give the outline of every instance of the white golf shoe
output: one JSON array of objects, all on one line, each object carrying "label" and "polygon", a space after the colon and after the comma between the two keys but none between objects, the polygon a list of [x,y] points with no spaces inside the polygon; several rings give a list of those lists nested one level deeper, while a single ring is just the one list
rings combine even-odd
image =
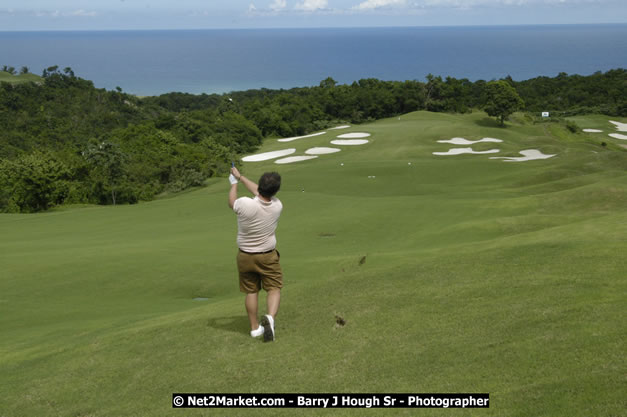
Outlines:
[{"label": "white golf shoe", "polygon": [[262,326],[260,325],[256,330],[252,330],[250,331],[250,335],[254,338],[262,336],[264,333],[264,326]]},{"label": "white golf shoe", "polygon": [[274,320],[272,316],[268,314],[267,314],[265,315],[264,315],[261,321],[262,325],[264,329],[263,335],[264,337],[264,342],[274,341],[275,337]]}]

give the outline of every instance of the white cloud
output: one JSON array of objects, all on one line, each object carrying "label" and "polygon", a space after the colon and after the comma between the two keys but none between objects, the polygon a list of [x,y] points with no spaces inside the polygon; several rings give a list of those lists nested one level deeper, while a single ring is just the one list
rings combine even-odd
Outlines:
[{"label": "white cloud", "polygon": [[361,10],[367,10],[383,8],[387,8],[397,6],[407,6],[407,0],[367,0],[354,7],[354,9]]},{"label": "white cloud", "polygon": [[559,5],[575,5],[594,4],[611,3],[617,0],[364,0],[350,9],[364,11],[382,9],[393,9],[391,8],[412,10],[430,8],[460,8],[483,7],[522,6]]},{"label": "white cloud", "polygon": [[327,9],[328,5],[328,0],[304,0],[304,2],[296,5],[295,8],[299,10],[310,11],[315,11],[320,10]]},{"label": "white cloud", "polygon": [[78,9],[68,14],[71,16],[76,16],[89,17],[93,17],[97,15],[98,14],[94,11],[86,11],[82,9]]},{"label": "white cloud", "polygon": [[277,11],[280,10],[284,9],[287,7],[287,3],[286,0],[274,0],[272,4],[269,6],[271,10]]},{"label": "white cloud", "polygon": [[610,3],[614,0],[419,0],[412,2],[411,6],[416,7],[463,7],[484,6],[488,7],[509,6],[542,5],[569,4],[571,5],[580,4]]},{"label": "white cloud", "polygon": [[205,17],[210,16],[210,12],[207,10],[194,10],[188,14],[190,15],[188,16],[195,17]]},{"label": "white cloud", "polygon": [[502,9],[541,6],[558,6],[562,7],[574,5],[597,4],[621,2],[626,0],[344,0],[335,2],[344,5],[337,7],[329,6],[330,0],[296,0],[293,7],[288,0],[266,0],[265,6],[258,8],[251,2],[247,11],[248,16],[261,17],[271,17],[295,15],[312,13],[328,15],[339,15],[355,16],[363,14],[389,16],[412,15],[423,15],[434,9],[444,9],[467,10],[478,8],[497,8]]},{"label": "white cloud", "polygon": [[314,13],[328,15],[346,16],[371,15],[393,16],[408,15],[423,15],[435,9],[468,10],[478,8],[497,8],[501,9],[510,8],[558,6],[562,7],[578,5],[611,3],[620,2],[626,0],[349,0],[335,1],[344,4],[338,7],[332,7],[329,0],[296,0],[293,7],[288,0],[266,0],[265,7],[258,8],[251,2],[247,11],[248,16],[261,17],[274,17]]},{"label": "white cloud", "polygon": [[47,10],[28,11],[25,13],[30,13],[38,17],[50,17],[54,18],[65,17],[94,17],[98,15],[98,13],[94,11],[87,11],[83,9],[79,9],[77,10],[71,11]]}]

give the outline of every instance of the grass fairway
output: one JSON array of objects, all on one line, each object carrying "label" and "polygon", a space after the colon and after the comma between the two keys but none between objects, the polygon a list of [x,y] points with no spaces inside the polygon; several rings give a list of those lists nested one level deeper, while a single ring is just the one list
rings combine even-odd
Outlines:
[{"label": "grass fairway", "polygon": [[[236,219],[227,206],[228,180],[214,180],[205,188],[172,198],[132,206],[68,208],[35,215],[0,215],[0,376],[0,416],[358,415],[493,416],[617,416],[625,414],[625,281],[627,242],[627,151],[611,142],[605,147],[592,135],[573,135],[558,125],[511,123],[504,130],[482,113],[454,115],[419,112],[288,143],[268,140],[260,152],[295,147],[299,155],[312,146],[327,146],[336,135],[349,132],[371,132],[370,143],[296,164],[276,165],[271,161],[243,164],[243,173],[254,179],[267,170],[278,170],[284,178],[280,195],[285,207],[277,234],[286,281],[277,324],[277,342],[265,344],[250,338],[236,271]],[[489,392],[490,409],[461,410],[274,409],[172,410],[172,392]],[[433,156],[454,146],[436,141],[460,136],[473,140],[489,137],[503,139],[504,143],[478,143],[473,150],[502,149],[498,156],[518,156],[519,150],[534,149],[557,155],[551,159],[516,163],[488,159],[491,155]],[[345,327],[336,327],[335,314],[346,319]]]}]

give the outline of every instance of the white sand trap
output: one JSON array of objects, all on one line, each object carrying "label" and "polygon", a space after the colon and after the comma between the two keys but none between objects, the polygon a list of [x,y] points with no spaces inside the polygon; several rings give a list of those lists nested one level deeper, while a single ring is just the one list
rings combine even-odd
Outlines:
[{"label": "white sand trap", "polygon": [[336,137],[342,139],[361,138],[369,137],[372,135],[368,133],[346,133],[348,134],[343,134]]},{"label": "white sand trap", "polygon": [[503,142],[502,140],[494,138],[485,138],[475,141],[471,141],[464,138],[458,137],[456,137],[449,140],[439,140],[438,143],[448,143],[458,145],[471,145],[476,143],[485,142],[493,142],[498,143]]},{"label": "white sand trap", "polygon": [[616,128],[618,131],[627,132],[627,123],[623,123],[614,121],[610,121],[610,123],[614,124],[616,127]]},{"label": "white sand trap", "polygon": [[274,162],[277,164],[285,164],[297,162],[316,158],[319,156],[293,156],[295,157],[290,157],[279,159]]},{"label": "white sand trap", "polygon": [[303,136],[294,137],[279,139],[277,140],[280,142],[289,142],[301,139],[318,136],[325,134],[327,133],[325,132],[321,132],[317,133]]},{"label": "white sand trap", "polygon": [[332,130],[337,130],[349,128],[352,126],[349,125],[341,125],[343,126],[339,126],[329,129]]},{"label": "white sand trap", "polygon": [[613,133],[615,134],[609,134],[610,137],[623,140],[627,140],[627,135],[619,134]]},{"label": "white sand trap", "polygon": [[434,155],[439,155],[446,156],[450,155],[471,154],[484,154],[497,153],[500,151],[497,149],[493,149],[485,151],[475,151],[471,148],[453,148],[446,152],[433,152]]},{"label": "white sand trap", "polygon": [[602,133],[602,130],[596,129],[583,129],[583,132],[590,133]]},{"label": "white sand trap", "polygon": [[369,140],[363,139],[357,139],[349,140],[351,139],[347,140],[333,140],[329,143],[336,145],[361,145],[365,144],[369,142]]},{"label": "white sand trap", "polygon": [[246,156],[241,160],[247,162],[252,162],[263,161],[280,157],[292,154],[292,153],[296,152],[296,148],[291,148],[282,150],[269,152],[254,155]]},{"label": "white sand trap", "polygon": [[320,147],[315,147],[309,149],[305,151],[305,154],[311,155],[315,155],[328,154],[339,152],[342,150],[338,148]]},{"label": "white sand trap", "polygon": [[504,162],[520,162],[534,160],[547,159],[553,157],[555,155],[548,155],[544,154],[538,150],[533,149],[529,150],[525,150],[518,152],[524,157],[492,157],[489,159],[504,159]]}]

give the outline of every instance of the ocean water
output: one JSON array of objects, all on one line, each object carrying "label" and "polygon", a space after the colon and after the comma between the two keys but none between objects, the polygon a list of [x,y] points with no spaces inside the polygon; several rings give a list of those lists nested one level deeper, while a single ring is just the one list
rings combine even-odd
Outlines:
[{"label": "ocean water", "polygon": [[427,74],[486,80],[497,79],[509,75],[517,81],[543,75],[552,77],[561,72],[586,75],[599,71],[627,67],[627,24],[598,25],[372,28],[131,31],[0,32],[0,64],[17,67],[28,66],[32,72],[39,73],[48,66],[71,67],[78,76],[93,81],[97,87],[112,89],[118,86],[127,92],[139,95],[155,95],[175,91],[194,93],[219,93],[257,88],[287,88],[318,85],[320,81],[330,76],[340,83],[349,83],[364,78],[376,78],[384,80],[424,80]]}]

